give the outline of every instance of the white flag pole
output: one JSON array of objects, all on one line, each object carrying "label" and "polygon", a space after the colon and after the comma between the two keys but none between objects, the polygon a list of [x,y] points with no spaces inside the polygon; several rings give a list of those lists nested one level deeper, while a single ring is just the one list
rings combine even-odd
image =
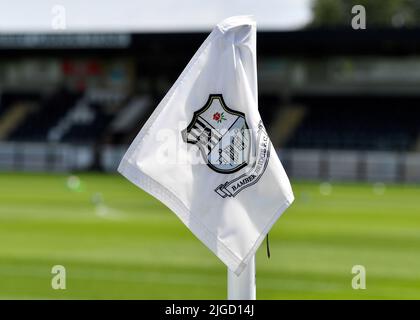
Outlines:
[{"label": "white flag pole", "polygon": [[255,263],[255,256],[253,256],[246,267],[243,271],[239,277],[233,272],[228,269],[228,277],[227,281],[228,293],[228,300],[256,300],[256,286]]}]

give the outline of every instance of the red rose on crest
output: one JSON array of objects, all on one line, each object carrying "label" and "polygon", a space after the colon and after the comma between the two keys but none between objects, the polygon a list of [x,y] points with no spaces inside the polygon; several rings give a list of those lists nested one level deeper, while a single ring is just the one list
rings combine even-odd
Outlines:
[{"label": "red rose on crest", "polygon": [[220,113],[216,112],[213,116],[213,120],[218,121],[219,121],[221,117]]}]

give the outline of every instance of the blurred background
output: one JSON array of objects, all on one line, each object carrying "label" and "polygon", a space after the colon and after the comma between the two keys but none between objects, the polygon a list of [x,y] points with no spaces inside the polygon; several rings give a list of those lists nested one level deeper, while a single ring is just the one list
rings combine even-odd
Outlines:
[{"label": "blurred background", "polygon": [[[119,161],[130,143],[216,23],[231,15],[254,14],[258,24],[259,107],[261,115],[295,190],[296,202],[272,229],[272,257],[270,261],[259,251],[257,277],[258,297],[270,299],[293,298],[420,298],[420,188],[420,0],[358,0],[216,1],[197,3],[189,0],[146,3],[125,0],[116,2],[90,1],[39,1],[32,3],[19,0],[0,6],[0,298],[161,298],[225,298],[225,267],[195,239],[168,209],[115,174]],[[67,290],[56,291],[51,288],[51,267],[57,264],[67,267]],[[355,290],[351,287],[352,265],[365,265],[367,272],[367,290]],[[353,5],[363,5],[366,10],[366,29],[353,30]]]}]

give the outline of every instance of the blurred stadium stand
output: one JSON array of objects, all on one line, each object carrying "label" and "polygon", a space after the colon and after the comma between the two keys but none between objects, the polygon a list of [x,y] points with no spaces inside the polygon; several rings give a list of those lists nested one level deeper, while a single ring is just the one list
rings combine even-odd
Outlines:
[{"label": "blurred stadium stand", "polygon": [[288,141],[287,146],[291,148],[346,150],[410,151],[415,150],[420,129],[420,109],[418,109],[419,99],[399,97],[361,97],[341,96],[339,97],[311,97],[305,98],[307,109],[306,116],[297,129],[296,134]]},{"label": "blurred stadium stand", "polygon": [[[357,32],[346,29],[310,29],[301,31],[279,32],[263,32],[258,35],[259,107],[263,119],[290,175],[302,179],[393,181],[420,182],[420,113],[418,106],[420,99],[420,29],[374,29]],[[165,34],[152,33],[144,34],[0,34],[0,170],[51,170],[62,171],[96,169],[111,171],[115,169],[125,149],[183,69],[207,35],[203,33],[179,33]]]}]

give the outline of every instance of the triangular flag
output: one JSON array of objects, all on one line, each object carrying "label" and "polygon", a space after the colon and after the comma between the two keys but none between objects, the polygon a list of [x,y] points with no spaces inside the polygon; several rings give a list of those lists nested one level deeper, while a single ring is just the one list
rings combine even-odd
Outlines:
[{"label": "triangular flag", "polygon": [[258,110],[256,54],[256,25],[252,18],[244,16],[230,18],[218,24],[205,41],[141,130],[122,160],[118,170],[129,180],[161,201],[175,213],[190,230],[234,272],[239,275],[255,252],[274,223],[294,199],[288,178],[269,139]]}]

